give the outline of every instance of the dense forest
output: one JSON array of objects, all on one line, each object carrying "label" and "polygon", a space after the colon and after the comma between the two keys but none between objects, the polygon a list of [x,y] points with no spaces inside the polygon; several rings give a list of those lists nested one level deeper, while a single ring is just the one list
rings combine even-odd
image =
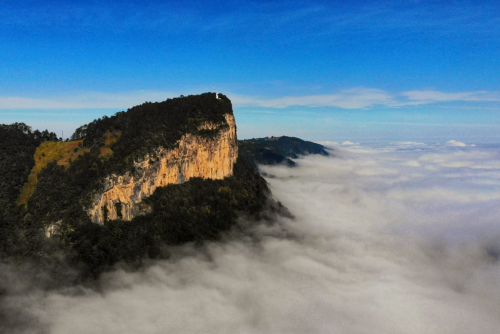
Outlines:
[{"label": "dense forest", "polygon": [[16,123],[9,125],[0,125],[0,255],[11,254],[22,254],[28,251],[25,247],[19,246],[20,244],[29,245],[33,236],[28,232],[33,229],[29,228],[33,222],[28,219],[23,219],[23,211],[16,203],[22,188],[27,179],[29,174],[35,163],[34,158],[34,153],[36,149],[42,142],[59,140],[56,135],[46,130],[41,132],[38,130],[32,131],[31,127],[23,123]]}]

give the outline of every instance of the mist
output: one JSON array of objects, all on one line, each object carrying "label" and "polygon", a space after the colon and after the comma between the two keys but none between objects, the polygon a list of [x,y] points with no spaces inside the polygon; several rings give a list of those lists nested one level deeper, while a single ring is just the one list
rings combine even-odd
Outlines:
[{"label": "mist", "polygon": [[2,287],[8,292],[2,301],[3,324],[0,329],[12,333],[351,333],[498,333],[500,325],[500,154],[498,148],[450,141],[432,145],[412,142],[365,146],[354,143],[323,143],[334,147],[334,157],[308,156],[297,160],[298,167],[262,166],[274,196],[290,210],[294,218],[278,217],[276,224],[240,222],[243,229],[229,233],[222,241],[208,243],[201,247],[190,244],[172,249],[172,259],[150,262],[141,271],[128,271],[119,267],[101,277],[96,287],[78,287],[50,290],[28,286],[29,280],[8,266],[2,266]]}]

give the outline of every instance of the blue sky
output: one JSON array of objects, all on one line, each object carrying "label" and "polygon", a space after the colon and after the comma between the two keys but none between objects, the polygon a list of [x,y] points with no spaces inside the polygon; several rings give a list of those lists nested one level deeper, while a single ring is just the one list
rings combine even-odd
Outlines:
[{"label": "blue sky", "polygon": [[499,142],[500,135],[500,1],[488,1],[225,1],[21,1],[1,0],[0,10],[0,123],[23,121],[33,126],[67,134],[76,127],[105,114],[109,115],[145,101],[159,101],[173,96],[201,93],[215,89],[229,96],[233,102],[241,138],[288,134],[314,140],[454,140],[485,142]]}]

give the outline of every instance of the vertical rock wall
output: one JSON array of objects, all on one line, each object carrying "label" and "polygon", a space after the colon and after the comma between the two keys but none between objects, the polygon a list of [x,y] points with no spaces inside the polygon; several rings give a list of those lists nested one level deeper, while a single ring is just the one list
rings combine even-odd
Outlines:
[{"label": "vertical rock wall", "polygon": [[[199,177],[209,179],[222,179],[233,174],[233,166],[236,161],[238,154],[235,119],[233,115],[226,114],[225,118],[229,127],[223,127],[215,138],[207,138],[190,134],[184,135],[179,142],[178,148],[170,150],[159,148],[154,156],[147,156],[142,160],[134,164],[135,170],[133,174],[129,172],[123,175],[112,174],[106,178],[104,190],[95,196],[91,206],[86,211],[94,223],[103,224],[105,219],[117,219],[130,220],[139,214],[147,212],[148,208],[142,203],[143,199],[152,195],[157,188],[170,184],[181,183],[193,177]],[[216,124],[206,123],[199,129],[216,129],[220,126]]]}]

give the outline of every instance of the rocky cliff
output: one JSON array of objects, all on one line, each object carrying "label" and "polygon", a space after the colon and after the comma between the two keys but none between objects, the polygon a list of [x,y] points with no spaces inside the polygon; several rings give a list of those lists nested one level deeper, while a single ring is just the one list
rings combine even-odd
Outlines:
[{"label": "rocky cliff", "polygon": [[208,122],[201,125],[197,130],[207,130],[218,131],[217,135],[209,137],[187,133],[179,140],[176,148],[167,150],[161,147],[153,154],[148,155],[138,161],[134,162],[133,172],[127,172],[123,175],[111,174],[104,180],[104,188],[94,195],[91,206],[86,209],[87,213],[94,223],[103,224],[106,219],[116,219],[131,220],[135,217],[150,210],[142,201],[152,195],[157,188],[171,184],[182,183],[194,177],[209,179],[222,179],[233,174],[233,166],[238,156],[238,147],[235,122],[233,114],[225,114],[226,124],[216,124]]}]

